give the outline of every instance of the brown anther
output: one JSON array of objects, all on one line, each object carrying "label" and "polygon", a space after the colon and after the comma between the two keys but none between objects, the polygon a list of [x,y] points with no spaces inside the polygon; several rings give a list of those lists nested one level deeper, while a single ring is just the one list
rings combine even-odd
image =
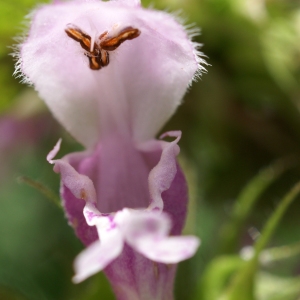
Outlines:
[{"label": "brown anther", "polygon": [[91,37],[80,30],[77,26],[73,25],[69,25],[65,30],[65,31],[69,37],[80,43],[81,47],[85,50],[89,52],[91,47]]},{"label": "brown anther", "polygon": [[91,37],[76,26],[70,23],[65,30],[66,34],[71,38],[76,41],[80,43],[81,47],[86,51],[85,54],[89,60],[89,66],[91,70],[99,70],[109,64],[109,55],[108,51],[112,51],[119,47],[124,41],[134,39],[140,35],[140,31],[132,27],[127,27],[122,30],[117,36],[108,37],[108,31],[106,31],[99,36],[99,40],[94,43],[92,50],[91,49]]},{"label": "brown anther", "polygon": [[100,47],[103,49],[108,51],[112,51],[119,47],[121,44],[127,40],[131,40],[139,36],[141,32],[137,29],[132,27],[126,27],[116,36],[112,37],[108,37],[104,39],[103,38],[101,34],[100,37]]},{"label": "brown anther", "polygon": [[100,40],[104,39],[104,36],[105,38],[108,34],[108,31],[106,31],[102,33],[99,37]]},{"label": "brown anther", "polygon": [[107,66],[109,63],[109,53],[106,51],[101,49],[101,60],[102,66]]}]

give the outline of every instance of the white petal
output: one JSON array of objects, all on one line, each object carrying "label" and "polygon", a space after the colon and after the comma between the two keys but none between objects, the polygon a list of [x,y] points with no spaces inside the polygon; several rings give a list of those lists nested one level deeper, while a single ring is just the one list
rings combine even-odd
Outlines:
[{"label": "white petal", "polygon": [[141,253],[146,257],[154,261],[164,263],[177,263],[194,255],[200,243],[199,238],[192,236],[187,236],[183,237],[179,236],[173,237],[167,237],[171,227],[171,221],[167,214],[158,212],[148,211],[141,211],[125,209],[123,211],[119,212],[114,220],[122,232],[126,241],[132,248]]},{"label": "white petal", "polygon": [[179,236],[177,237],[167,237],[160,240],[148,238],[140,239],[136,245],[136,249],[145,256],[150,259],[154,261],[168,264],[177,263],[193,256],[199,246],[200,242],[198,238],[193,236]]},{"label": "white petal", "polygon": [[117,2],[119,3],[123,3],[128,6],[139,6],[141,5],[141,1],[139,0],[112,0]]},{"label": "white petal", "polygon": [[[99,220],[102,218],[103,218],[101,213],[100,212],[96,207],[96,205],[95,203],[87,202],[84,208],[83,213],[85,217],[86,221],[89,226],[93,226],[102,221]],[[104,219],[107,220],[107,218]]]},{"label": "white petal", "polygon": [[[32,25],[27,39],[21,46],[19,68],[33,84],[54,115],[73,136],[87,147],[93,147],[103,135],[117,130],[131,135],[137,143],[152,138],[174,112],[179,105],[189,83],[199,67],[196,52],[183,27],[169,14],[139,7],[135,0],[103,2],[105,1],[69,1],[43,6],[36,11],[32,18]],[[117,49],[110,52],[110,64],[97,71],[91,70],[88,65],[88,59],[79,43],[66,35],[65,30],[68,24],[74,24],[94,39],[107,30],[111,35],[123,28],[131,26],[142,31],[140,36],[124,43]]]},{"label": "white petal", "polygon": [[96,273],[102,270],[111,262],[117,257],[119,256],[122,251],[123,247],[123,240],[120,232],[117,228],[106,233],[101,235],[101,241],[97,241],[92,244],[87,248],[80,253],[76,258],[74,263],[75,275],[73,278],[74,283],[78,283],[82,281]]},{"label": "white petal", "polygon": [[117,213],[114,221],[118,226],[122,232],[126,240],[130,245],[135,245],[136,241],[142,238],[148,237],[155,238],[161,238],[167,235],[171,228],[171,221],[168,215],[164,213],[148,211],[142,211],[131,209],[124,209]]}]

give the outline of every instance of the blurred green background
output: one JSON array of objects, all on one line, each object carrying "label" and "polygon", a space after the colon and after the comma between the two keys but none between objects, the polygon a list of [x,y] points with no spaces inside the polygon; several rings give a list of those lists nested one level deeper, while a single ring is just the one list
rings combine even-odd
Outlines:
[{"label": "blurred green background", "polygon": [[[223,290],[231,284],[232,275],[239,270],[239,250],[253,243],[283,197],[300,178],[299,158],[300,150],[300,2],[292,0],[157,0],[151,3],[155,8],[177,11],[190,23],[201,28],[201,35],[195,40],[203,44],[202,50],[209,65],[207,71],[188,91],[183,104],[162,131],[179,129],[183,131],[181,143],[181,161],[189,179],[191,200],[191,206],[186,232],[198,235],[202,239],[202,244],[196,256],[180,265],[176,282],[176,299],[188,299],[210,300],[219,299],[212,291]],[[71,283],[73,258],[83,248],[66,221],[62,211],[50,202],[39,191],[17,180],[21,176],[26,176],[43,183],[58,194],[59,179],[44,158],[60,136],[64,137],[62,155],[82,148],[53,119],[32,88],[23,85],[13,76],[15,60],[11,55],[16,36],[21,35],[24,18],[39,1],[33,0],[0,0],[0,217],[0,299],[58,300],[63,299],[114,299],[108,283],[102,273],[77,286]],[[288,209],[268,245],[279,248],[274,253],[264,251],[265,256],[270,258],[268,264],[261,263],[256,272],[255,294],[250,298],[242,294],[238,297],[221,299],[300,300],[300,217],[300,203],[296,200]],[[254,177],[257,181],[253,190],[267,182],[257,195],[255,204],[236,226],[239,235],[230,240],[225,225],[232,220],[237,199],[241,199],[241,192],[253,195],[244,189]],[[279,159],[285,159],[279,168],[275,162]],[[150,1],[143,1],[143,6],[148,6]]]}]

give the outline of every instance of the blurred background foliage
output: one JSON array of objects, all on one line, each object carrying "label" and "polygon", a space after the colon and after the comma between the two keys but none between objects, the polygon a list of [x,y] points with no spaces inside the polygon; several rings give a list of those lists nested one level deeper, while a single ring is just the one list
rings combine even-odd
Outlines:
[{"label": "blurred background foliage", "polygon": [[[297,200],[300,176],[300,88],[299,84],[300,66],[300,2],[292,0],[157,0],[153,1],[143,1],[143,5],[171,11],[180,11],[181,16],[201,29],[201,36],[196,37],[196,41],[204,44],[202,51],[207,55],[208,71],[188,92],[183,104],[163,130],[180,129],[184,132],[181,142],[181,162],[189,180],[191,201],[190,213],[185,232],[197,234],[202,239],[202,244],[196,256],[180,265],[175,287],[176,299],[207,300],[221,299],[244,300],[300,300],[300,204]],[[58,194],[59,179],[45,159],[46,155],[60,136],[64,137],[62,155],[82,148],[53,119],[32,88],[22,85],[12,75],[14,71],[14,59],[11,55],[16,36],[21,35],[24,18],[39,1],[33,0],[1,0],[0,5],[0,159],[0,299],[58,300],[63,299],[114,299],[108,283],[102,273],[79,285],[72,285],[72,261],[82,247],[67,224],[62,211],[46,199],[40,192],[25,184],[19,177],[26,176],[42,183]]]}]

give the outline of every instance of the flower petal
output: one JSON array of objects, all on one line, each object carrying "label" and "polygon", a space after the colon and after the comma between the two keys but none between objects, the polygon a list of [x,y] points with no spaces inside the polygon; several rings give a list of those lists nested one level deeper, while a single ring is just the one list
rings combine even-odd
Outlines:
[{"label": "flower petal", "polygon": [[96,241],[80,253],[75,260],[74,265],[75,270],[76,274],[73,278],[74,283],[79,283],[92,275],[102,270],[118,256],[119,256],[122,251],[123,247],[123,240],[120,231],[116,228],[106,232],[105,230],[101,231],[100,241]]},{"label": "flower petal", "polygon": [[111,1],[115,1],[119,3],[123,3],[128,6],[139,6],[141,5],[141,1],[139,0],[113,0]]},{"label": "flower petal", "polygon": [[169,189],[177,172],[176,156],[179,154],[180,149],[177,144],[181,137],[181,131],[166,132],[162,137],[170,136],[171,137],[177,137],[174,141],[170,142],[166,142],[162,143],[162,153],[160,159],[158,163],[151,171],[149,175],[149,189],[151,197],[151,201],[149,209],[154,209],[163,210],[163,202],[161,194],[165,191]]},{"label": "flower petal", "polygon": [[54,163],[53,159],[57,154],[60,149],[61,144],[62,140],[63,139],[59,139],[55,146],[54,147],[49,153],[47,156],[47,158],[46,158],[48,162],[52,164]]},{"label": "flower petal", "polygon": [[84,200],[76,198],[68,188],[62,184],[61,189],[61,196],[66,216],[69,222],[69,225],[73,227],[78,237],[86,247],[89,245],[97,240],[98,240],[98,236],[97,231],[95,226],[90,226],[87,224],[85,216],[83,215],[83,211],[86,204]]},{"label": "flower petal", "polygon": [[[159,300],[172,299],[173,295],[173,283],[176,269],[176,265],[167,265],[150,260],[127,244],[126,242],[122,252],[117,258],[107,265],[104,271],[106,275],[109,279],[116,295],[118,300],[139,299],[147,295],[149,299],[155,299]],[[162,192],[161,197],[163,200],[163,208],[168,214],[163,214],[162,226],[158,227],[158,231],[154,230],[154,236],[159,236],[160,240],[167,235],[170,230],[173,235],[180,234],[185,220],[187,201],[187,192],[185,179],[182,172],[178,166],[174,170],[175,172],[173,180],[170,184],[170,188]],[[88,245],[97,240],[98,238],[96,226],[88,226],[87,222],[91,225],[98,223],[97,219],[106,220],[102,218],[105,214],[99,212],[99,209],[95,207],[94,203],[86,202],[80,199],[76,199],[70,190],[62,184],[62,196],[67,214],[68,218],[75,229],[77,234],[84,244]],[[67,156],[62,159],[65,163],[69,163],[76,171],[75,180],[82,174],[88,176],[94,183],[98,181],[95,170],[95,164],[98,164],[101,157],[101,147],[99,147],[97,154],[86,151],[82,153],[75,153]],[[163,146],[167,148],[168,142],[153,140],[141,144],[138,151],[143,158],[147,166],[149,171],[158,164],[161,158]],[[176,164],[176,154],[169,149],[170,163]],[[159,211],[146,210],[146,215],[160,215]],[[139,166],[131,167],[126,170],[129,172],[139,172]],[[163,174],[163,169],[168,169],[167,165],[161,164],[162,171],[157,174]],[[114,217],[114,214],[109,214],[107,220]],[[177,145],[173,144],[171,148],[176,149]],[[83,208],[85,212],[85,218],[82,214]],[[124,145],[119,148],[124,150]],[[172,220],[172,227],[171,225],[170,216]],[[114,220],[118,220],[116,215]],[[151,230],[147,233],[151,235]],[[147,191],[147,199],[149,200]]]},{"label": "flower petal", "polygon": [[179,236],[175,237],[169,237],[159,240],[155,238],[147,238],[147,237],[139,239],[137,244],[133,247],[138,251],[143,254],[147,258],[157,262],[169,264],[174,264],[189,258],[193,256],[197,250],[199,246],[200,242],[198,238],[193,236]]},{"label": "flower petal", "polygon": [[[76,170],[82,159],[88,155],[86,151],[81,153],[75,153],[65,156],[63,159],[53,160],[54,166],[54,171],[61,174],[61,191],[60,191],[66,215],[70,224],[75,230],[77,235],[85,245],[88,245],[97,239],[97,233],[95,228],[87,225],[83,212],[86,202],[92,203],[96,203],[96,192],[93,183],[89,177],[83,174],[81,174]],[[52,150],[48,156],[52,157],[54,154]]]},{"label": "flower petal", "polygon": [[172,228],[170,234],[173,235],[180,235],[184,226],[187,212],[188,193],[187,188],[187,184],[183,173],[178,164],[177,166],[177,172],[169,189],[163,192],[162,197],[164,205],[164,211],[171,217],[172,221]]},{"label": "flower petal", "polygon": [[97,224],[102,216],[102,215],[97,208],[96,208],[94,203],[87,202],[84,208],[83,213],[85,217],[86,221],[89,226],[93,226]]},{"label": "flower petal", "polygon": [[148,177],[150,170],[142,154],[136,148],[131,137],[126,137],[119,135],[111,134],[113,135],[104,138],[95,150],[90,166],[85,168],[85,173],[93,180],[97,193],[97,207],[101,213],[109,213],[121,210],[125,207],[134,208],[140,208],[147,207],[150,201],[148,185]]},{"label": "flower petal", "polygon": [[77,234],[84,244],[88,245],[97,239],[93,218],[98,217],[121,210],[125,207],[132,208],[147,208],[151,202],[150,209],[165,210],[172,218],[172,234],[180,234],[185,220],[187,199],[186,183],[183,175],[176,163],[176,156],[179,150],[177,143],[180,133],[174,132],[169,134],[178,138],[172,142],[167,142],[154,140],[141,144],[139,149],[133,149],[134,145],[130,145],[130,139],[125,140],[121,137],[111,137],[111,141],[99,145],[93,152],[89,151],[67,155],[61,160],[54,160],[56,172],[61,172],[62,180],[61,194],[67,217],[70,223],[75,229]]},{"label": "flower petal", "polygon": [[[173,299],[173,286],[176,269],[176,264],[167,265],[150,260],[125,243],[123,251],[119,257],[106,267],[104,271],[110,282],[118,300],[139,299],[145,298],[158,300]],[[164,209],[172,219],[171,235],[178,235],[181,233],[185,220],[187,205],[187,188],[185,179],[181,169],[177,165],[177,172],[169,189],[162,193],[162,197],[164,204]],[[150,141],[146,144],[143,144],[145,156],[150,165],[156,165],[161,154],[161,141]]]},{"label": "flower petal", "polygon": [[[141,8],[135,0],[105,2],[92,0],[87,0],[56,3],[43,6],[34,12],[29,36],[21,46],[19,68],[27,78],[27,82],[32,82],[55,116],[73,136],[87,147],[95,146],[99,138],[114,131],[129,133],[135,141],[145,141],[154,136],[172,114],[180,103],[188,85],[199,67],[199,60],[195,49],[183,27],[169,14]],[[140,37],[127,41],[114,51],[110,51],[110,64],[97,71],[89,69],[85,51],[78,42],[70,38],[65,32],[67,24],[74,24],[94,40],[107,30],[112,37],[122,29],[130,26],[140,30]]]},{"label": "flower petal", "polygon": [[124,209],[124,210],[116,215],[115,221],[121,229],[126,241],[132,248],[141,253],[147,258],[157,262],[166,263],[177,263],[194,255],[199,245],[199,239],[193,236],[177,237],[167,237],[171,227],[171,222],[169,217],[164,213],[144,211],[140,211]]},{"label": "flower petal", "polygon": [[[93,183],[89,177],[85,175],[79,174],[75,169],[70,163],[69,160],[75,157],[75,155],[64,156],[64,159],[54,160],[54,171],[61,174],[61,179],[63,184],[70,190],[71,190],[74,196],[79,199],[82,199],[89,202],[96,203],[96,192]],[[53,150],[49,153],[51,154]]]},{"label": "flower petal", "polygon": [[117,213],[114,219],[115,223],[120,227],[120,229],[124,235],[127,242],[131,245],[136,243],[136,241],[142,238],[149,237],[159,239],[164,237],[170,232],[171,226],[171,221],[168,215],[164,213],[148,211],[124,209]]},{"label": "flower petal", "polygon": [[151,299],[159,300],[174,299],[173,294],[173,286],[176,269],[176,265],[168,265],[154,262],[148,259],[143,255],[137,252],[125,243],[123,251],[120,256],[116,258],[113,262],[106,267],[104,271],[111,284],[117,299],[120,300],[128,300]]}]

